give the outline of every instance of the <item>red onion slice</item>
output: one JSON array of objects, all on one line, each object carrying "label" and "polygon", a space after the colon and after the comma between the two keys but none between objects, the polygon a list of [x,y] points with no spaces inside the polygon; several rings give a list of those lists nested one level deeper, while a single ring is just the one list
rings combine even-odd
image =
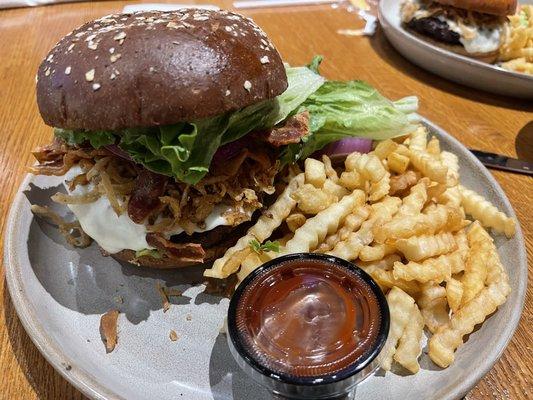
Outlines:
[{"label": "red onion slice", "polygon": [[118,145],[114,144],[111,144],[104,147],[115,155],[128,161],[132,161],[133,163],[133,160],[129,154],[125,151],[121,149]]},{"label": "red onion slice", "polygon": [[362,138],[346,138],[329,144],[319,151],[317,155],[326,154],[332,158],[336,158],[345,157],[353,152],[366,153],[370,152],[372,149],[372,139]]}]

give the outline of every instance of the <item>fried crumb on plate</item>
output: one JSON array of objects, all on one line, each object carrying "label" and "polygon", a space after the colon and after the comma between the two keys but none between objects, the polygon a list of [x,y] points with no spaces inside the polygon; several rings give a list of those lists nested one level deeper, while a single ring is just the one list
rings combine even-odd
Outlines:
[{"label": "fried crumb on plate", "polygon": [[111,310],[102,315],[100,322],[100,332],[104,343],[106,347],[106,352],[109,353],[113,351],[116,346],[118,341],[117,328],[119,310]]},{"label": "fried crumb on plate", "polygon": [[182,291],[164,286],[157,282],[156,286],[159,293],[161,297],[162,301],[163,312],[165,312],[169,310],[171,304],[169,300],[169,297],[177,297],[182,296]]},{"label": "fried crumb on plate", "polygon": [[174,330],[170,330],[169,336],[170,340],[174,342],[178,340],[178,336],[176,332]]}]

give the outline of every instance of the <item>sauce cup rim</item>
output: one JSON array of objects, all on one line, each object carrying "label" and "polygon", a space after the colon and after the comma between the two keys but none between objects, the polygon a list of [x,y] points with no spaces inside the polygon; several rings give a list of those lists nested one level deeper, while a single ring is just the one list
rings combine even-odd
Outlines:
[{"label": "sauce cup rim", "polygon": [[[236,289],[230,301],[227,320],[228,332],[232,343],[239,355],[245,360],[248,365],[261,374],[269,378],[286,384],[302,386],[317,386],[326,385],[342,381],[355,375],[364,370],[380,353],[388,337],[390,322],[390,317],[388,305],[385,296],[377,283],[364,271],[355,264],[335,256],[317,253],[296,253],[285,255],[271,260],[263,264],[247,276]],[[314,376],[300,377],[274,371],[257,361],[245,347],[239,337],[236,320],[237,316],[237,307],[246,287],[258,277],[268,270],[273,269],[287,262],[297,260],[308,260],[321,261],[328,264],[334,264],[342,268],[347,269],[359,276],[371,289],[376,298],[381,314],[380,326],[375,343],[369,350],[354,363],[333,374]]]}]

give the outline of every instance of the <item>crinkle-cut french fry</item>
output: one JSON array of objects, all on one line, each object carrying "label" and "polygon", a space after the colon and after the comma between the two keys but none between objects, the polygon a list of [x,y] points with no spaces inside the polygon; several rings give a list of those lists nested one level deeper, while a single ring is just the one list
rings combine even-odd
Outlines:
[{"label": "crinkle-cut french fry", "polygon": [[428,154],[432,155],[434,157],[439,157],[441,152],[440,147],[440,143],[436,136],[434,136],[428,141],[426,151],[427,149]]},{"label": "crinkle-cut french fry", "polygon": [[438,198],[439,203],[455,208],[460,208],[463,214],[465,213],[461,206],[462,200],[462,196],[459,187],[455,186],[456,187],[447,188]]},{"label": "crinkle-cut french fry", "polygon": [[337,197],[318,188],[308,183],[306,183],[300,187],[293,193],[292,197],[297,201],[299,210],[306,214],[310,214],[314,215],[324,210],[337,201]]},{"label": "crinkle-cut french fry", "polygon": [[305,169],[304,167],[305,179],[306,183],[310,183],[317,188],[321,188],[324,184],[326,180],[326,173],[324,164],[320,161],[312,158],[307,158],[304,163]]},{"label": "crinkle-cut french fry", "polygon": [[481,323],[501,305],[506,301],[511,289],[504,275],[498,280],[486,287],[474,298],[455,312],[448,323],[437,331],[429,340],[429,350],[428,354],[432,361],[442,368],[448,367],[455,359],[455,351],[459,346],[463,344],[463,336],[471,333],[476,325]]},{"label": "crinkle-cut french fry", "polygon": [[402,199],[402,204],[397,213],[397,217],[401,216],[414,215],[418,214],[423,208],[427,200],[427,186],[430,184],[426,177],[411,188],[409,195],[408,195]]},{"label": "crinkle-cut french fry", "polygon": [[413,186],[418,182],[420,177],[413,171],[407,171],[407,172],[394,176],[390,178],[390,187],[389,194],[392,196],[405,191]]},{"label": "crinkle-cut french fry", "polygon": [[383,358],[382,357],[381,367],[386,371],[390,370],[394,354],[396,350],[396,346],[408,323],[412,308],[414,305],[414,299],[402,290],[394,286],[387,295],[387,300],[390,312],[390,324],[389,335],[381,353]]},{"label": "crinkle-cut french fry", "polygon": [[491,254],[488,250],[489,248],[486,242],[473,240],[477,231],[482,228],[477,220],[472,226],[467,235],[470,247],[465,265],[465,270],[461,279],[464,289],[462,300],[462,304],[466,304],[471,300],[484,288],[488,273],[488,258]]},{"label": "crinkle-cut french fry", "polygon": [[407,157],[409,157],[409,150],[407,146],[403,144],[399,144],[399,145],[395,151],[393,152]]},{"label": "crinkle-cut french fry", "polygon": [[332,182],[337,183],[339,179],[338,175],[336,171],[333,167],[331,161],[331,159],[326,155],[322,155],[322,161],[324,165],[325,169],[326,175]]},{"label": "crinkle-cut french fry", "polygon": [[266,256],[267,253],[263,253],[264,255],[260,255],[254,252],[252,252],[242,261],[240,270],[237,274],[238,280],[240,282],[253,271],[265,262],[268,261],[268,256]]},{"label": "crinkle-cut french fry", "polygon": [[[457,252],[460,252],[463,261],[466,261],[468,254],[469,248],[468,239],[465,230],[463,229],[455,234],[455,238],[458,248]],[[452,273],[454,274],[459,272],[461,271],[454,271],[452,267]]]},{"label": "crinkle-cut french fry", "polygon": [[378,143],[372,153],[377,156],[380,160],[384,160],[385,159],[398,148],[398,144],[392,140],[391,139],[387,139]]},{"label": "crinkle-cut french fry", "polygon": [[306,219],[305,215],[301,213],[296,213],[289,215],[286,219],[286,223],[288,227],[291,232],[294,232],[305,223]]},{"label": "crinkle-cut french fry", "polygon": [[433,200],[437,199],[444,194],[447,189],[446,184],[434,183],[433,183],[428,186],[427,191],[428,199]]},{"label": "crinkle-cut french fry", "polygon": [[432,236],[425,235],[423,236],[414,236],[407,239],[400,239],[395,242],[396,248],[410,261],[419,261],[424,259],[449,253],[458,249],[453,235],[448,232],[443,232]]},{"label": "crinkle-cut french fry", "polygon": [[394,360],[414,374],[416,374],[420,369],[418,359],[422,352],[421,340],[424,329],[424,319],[418,307],[415,302],[412,307],[407,324],[399,341],[398,346],[394,355]]},{"label": "crinkle-cut french fry", "polygon": [[349,171],[358,171],[362,178],[371,182],[377,182],[383,178],[387,172],[385,168],[381,162],[379,158],[372,154],[368,154],[352,153],[346,158],[345,162],[346,170]]},{"label": "crinkle-cut french fry", "polygon": [[464,291],[463,284],[458,280],[453,278],[449,278],[446,282],[446,295],[448,304],[453,313],[454,313],[458,310],[460,306],[462,301],[463,291]]},{"label": "crinkle-cut french fry", "polygon": [[390,186],[390,173],[387,171],[383,178],[377,182],[371,183],[369,197],[369,202],[375,202],[380,200],[384,197],[389,194]]},{"label": "crinkle-cut french fry", "polygon": [[414,167],[419,171],[425,176],[436,182],[445,184],[447,181],[447,168],[441,161],[434,158],[428,154],[424,152],[416,150],[410,150],[410,160]]},{"label": "crinkle-cut french fry", "polygon": [[351,194],[344,197],[338,202],[333,204],[313,217],[307,220],[300,228],[296,230],[292,239],[288,241],[287,245],[282,253],[284,254],[302,252],[308,252],[315,249],[321,241],[323,241],[327,235],[335,232],[343,220],[358,207],[363,206],[366,198],[364,192],[357,190]]},{"label": "crinkle-cut french fry", "polygon": [[410,161],[409,157],[405,155],[396,152],[392,152],[386,159],[389,171],[401,174],[405,173],[409,165]]},{"label": "crinkle-cut french fry", "polygon": [[375,261],[383,259],[386,256],[395,252],[395,247],[387,244],[376,244],[372,245],[366,246],[361,249],[359,255],[359,259],[364,262]]},{"label": "crinkle-cut french fry", "polygon": [[487,255],[487,276],[485,280],[485,284],[489,285],[495,282],[502,281],[508,284],[508,276],[502,264],[492,237],[488,233],[477,221],[472,226],[468,233],[468,240],[477,245],[482,246],[483,250]]},{"label": "crinkle-cut french fry", "polygon": [[412,296],[416,296],[421,292],[421,287],[419,283],[415,281],[407,281],[400,279],[394,278],[393,272],[389,270],[375,269],[369,274],[379,285],[383,289],[381,290],[385,291],[390,288],[397,287],[401,289],[407,293]]},{"label": "crinkle-cut french fry", "polygon": [[464,221],[460,212],[456,209],[442,205],[438,205],[424,214],[419,214],[411,216],[400,216],[395,218],[382,226],[374,228],[374,234],[376,242],[383,243],[388,239],[394,240],[413,236],[428,235],[432,235],[443,230],[453,232],[462,229],[465,225]]},{"label": "crinkle-cut french fry", "polygon": [[426,128],[422,126],[420,126],[411,134],[409,144],[409,150],[426,151],[427,147],[427,138],[428,134]]},{"label": "crinkle-cut french fry", "polygon": [[427,259],[420,263],[411,261],[406,264],[403,264],[399,262],[394,264],[393,273],[394,278],[409,281],[415,280],[422,283],[431,282],[429,281],[439,283],[448,279],[451,277],[451,267],[447,260],[447,254],[439,257]]},{"label": "crinkle-cut french fry", "polygon": [[236,244],[225,252],[224,256],[216,260],[211,268],[204,271],[204,276],[209,277],[222,279],[237,271],[241,262],[235,262],[229,263],[230,259],[237,253],[249,248],[250,241],[255,239],[260,243],[269,238],[274,230],[280,226],[296,205],[296,200],[292,199],[292,195],[304,182],[304,174],[299,174],[291,180],[283,192],[273,204],[261,215],[256,223],[248,230],[247,234],[239,239]]},{"label": "crinkle-cut french fry", "polygon": [[466,213],[471,215],[475,219],[479,221],[484,227],[491,228],[497,233],[504,233],[509,238],[514,235],[516,222],[513,218],[508,217],[483,197],[472,190],[467,189],[459,185],[462,197],[462,204]]},{"label": "crinkle-cut french fry", "polygon": [[323,191],[330,194],[334,196],[338,199],[342,198],[350,193],[347,189],[328,178],[324,183],[323,187]]},{"label": "crinkle-cut french fry", "polygon": [[367,262],[359,261],[356,262],[356,265],[362,269],[367,273],[370,274],[378,269],[389,271],[387,270],[391,270],[395,262],[401,261],[401,257],[397,254],[390,254],[379,260]]},{"label": "crinkle-cut french fry", "polygon": [[355,231],[360,228],[363,222],[369,217],[371,210],[370,206],[365,206],[359,207],[356,211],[346,217],[342,226],[337,232],[326,237],[324,241],[320,244],[315,252],[324,253],[330,250],[335,247],[335,245],[341,241],[346,240],[349,234]]},{"label": "crinkle-cut french fry", "polygon": [[458,157],[454,154],[450,152],[446,151],[442,151],[440,154],[440,158],[443,164],[448,168],[447,175],[447,179],[446,184],[449,188],[457,186],[459,183],[459,161]]},{"label": "crinkle-cut french fry", "polygon": [[355,171],[343,171],[340,177],[338,183],[348,190],[354,190],[362,187],[364,182],[359,172]]},{"label": "crinkle-cut french fry", "polygon": [[381,202],[372,204],[372,211],[370,217],[362,225],[359,231],[350,233],[346,239],[336,244],[334,248],[326,253],[351,261],[357,258],[361,249],[372,242],[373,238],[372,230],[374,225],[377,223],[383,223],[391,219],[394,214],[396,213],[401,202],[400,198],[394,197],[386,197]]},{"label": "crinkle-cut french fry", "polygon": [[437,284],[431,282],[422,285],[421,293],[417,301],[419,307],[424,318],[425,324],[430,332],[435,333],[440,328],[446,325],[449,321],[449,316],[447,306],[446,292],[445,288]]}]

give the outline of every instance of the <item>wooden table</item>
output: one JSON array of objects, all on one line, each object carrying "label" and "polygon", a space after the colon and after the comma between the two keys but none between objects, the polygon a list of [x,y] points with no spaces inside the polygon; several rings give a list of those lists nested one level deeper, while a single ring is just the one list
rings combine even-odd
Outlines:
[{"label": "wooden table", "polygon": [[[421,100],[421,114],[438,124],[470,147],[533,160],[533,104],[480,92],[448,82],[411,64],[399,55],[379,32],[374,38],[341,36],[337,29],[359,28],[363,25],[354,14],[327,6],[317,6],[268,10],[247,11],[268,34],[277,46],[285,60],[294,65],[306,64],[315,53],[325,55],[322,71],[329,78],[366,80],[392,100],[415,93]],[[37,109],[34,90],[36,70],[43,57],[57,40],[85,21],[121,10],[125,2],[111,1],[64,4],[53,6],[0,11],[0,207],[1,213],[0,226],[2,233],[10,204],[25,173],[25,168],[33,162],[30,150],[49,141],[53,131],[42,122]],[[79,399],[84,397],[48,365],[29,339],[18,319],[2,278],[0,282],[3,308],[0,319],[0,399]],[[471,399],[533,399],[533,336],[531,327],[533,323],[533,294],[530,274],[527,300],[520,325],[502,358],[466,398]],[[533,220],[531,202],[533,198],[533,178],[501,172],[493,172],[496,178],[508,195],[517,213],[526,238],[529,264],[533,266]],[[215,2],[228,9],[232,4],[226,0]]]}]

